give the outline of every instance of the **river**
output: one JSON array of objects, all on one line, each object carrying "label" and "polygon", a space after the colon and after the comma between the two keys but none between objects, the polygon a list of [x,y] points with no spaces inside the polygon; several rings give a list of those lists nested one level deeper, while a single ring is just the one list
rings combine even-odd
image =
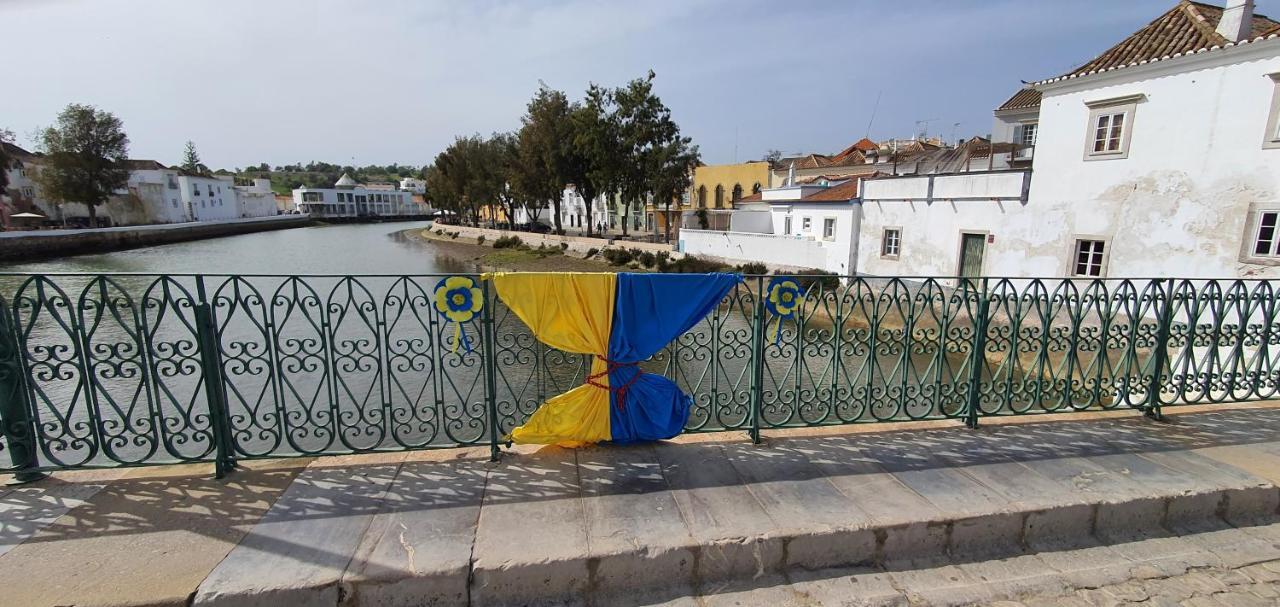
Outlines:
[{"label": "river", "polygon": [[32,262],[0,264],[0,271],[23,272],[78,272],[97,273],[120,272],[243,274],[410,274],[463,272],[471,269],[464,263],[434,252],[428,243],[413,242],[399,234],[403,230],[428,226],[429,222],[328,225],[262,232],[97,254],[81,255]]}]

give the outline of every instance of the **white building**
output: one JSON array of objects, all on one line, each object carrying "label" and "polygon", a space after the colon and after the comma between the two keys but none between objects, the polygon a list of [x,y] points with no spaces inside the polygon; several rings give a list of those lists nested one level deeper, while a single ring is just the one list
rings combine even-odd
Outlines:
[{"label": "white building", "polygon": [[1226,8],[1184,1],[1078,69],[1021,90],[995,112],[994,136],[1001,140],[1034,145],[1034,153],[1021,153],[1034,169],[1028,180],[1019,171],[870,180],[864,184],[861,271],[875,274],[1124,277],[1262,277],[1280,274],[1280,23],[1252,13],[1252,1],[1232,0]]},{"label": "white building", "polygon": [[688,217],[679,232],[679,250],[687,254],[714,257],[734,262],[751,261],[778,268],[818,269],[843,274],[852,274],[857,266],[859,228],[862,210],[858,197],[859,179],[850,179],[838,182],[821,181],[810,184],[792,184],[793,172],[782,187],[765,189],[759,193],[742,199],[732,213],[729,231],[705,230],[688,227]]},{"label": "white building", "polygon": [[307,213],[314,217],[397,217],[418,215],[420,211],[410,192],[396,189],[389,185],[385,187],[368,187],[359,183],[344,173],[332,188],[298,188],[293,190],[294,202],[300,213]]},{"label": "white building", "polygon": [[593,232],[608,228],[610,224],[609,204],[606,196],[602,194],[595,197],[590,214],[587,213],[585,200],[578,192],[576,186],[570,184],[563,189],[560,210],[561,227],[566,230],[587,231],[588,221]]},{"label": "white building", "polygon": [[413,194],[421,195],[426,193],[426,180],[415,178],[402,178],[399,183],[399,189],[410,192]]},{"label": "white building", "polygon": [[237,208],[240,217],[247,218],[274,216],[280,214],[269,179],[256,178],[252,180],[252,185],[237,185],[233,186],[236,194]]}]

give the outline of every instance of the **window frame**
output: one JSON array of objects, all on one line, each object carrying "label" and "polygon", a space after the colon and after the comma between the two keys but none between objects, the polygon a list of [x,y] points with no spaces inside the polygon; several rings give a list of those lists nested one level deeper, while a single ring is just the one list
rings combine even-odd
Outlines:
[{"label": "window frame", "polygon": [[1280,149],[1280,72],[1265,75],[1272,81],[1272,95],[1266,125],[1266,129],[1263,134],[1262,149]]},{"label": "window frame", "polygon": [[[1068,262],[1067,275],[1073,278],[1094,279],[1100,279],[1107,278],[1109,271],[1109,258],[1112,247],[1111,239],[1100,235],[1084,234],[1077,234],[1072,237],[1072,246]],[[1102,247],[1101,258],[1097,261],[1098,271],[1097,275],[1078,273],[1079,257],[1082,243],[1100,243]],[[1094,262],[1086,261],[1086,269]]]},{"label": "window frame", "polygon": [[793,216],[789,214],[784,216],[783,229],[783,236],[791,236],[793,233]]},{"label": "window frame", "polygon": [[812,216],[803,216],[801,219],[801,233],[808,234],[812,232]]},{"label": "window frame", "polygon": [[827,240],[835,240],[836,236],[837,222],[837,217],[823,217],[822,239]]},{"label": "window frame", "polygon": [[[1147,98],[1142,93],[1095,101],[1084,102],[1089,111],[1085,134],[1084,161],[1125,159],[1129,156],[1137,105]],[[1106,128],[1110,130],[1114,129],[1114,117],[1118,115],[1123,117],[1122,124],[1117,143],[1117,148],[1113,150],[1107,149],[1095,152],[1099,119],[1105,116],[1112,117]]]},{"label": "window frame", "polygon": [[[903,231],[901,226],[886,226],[881,230],[880,257],[883,259],[896,260],[900,259],[902,244],[902,235]],[[893,252],[889,252],[890,233],[894,234]]]},{"label": "window frame", "polygon": [[[1255,250],[1262,217],[1265,213],[1277,213],[1277,233],[1273,235],[1276,241],[1280,241],[1280,201],[1267,201],[1265,202],[1254,202],[1249,205],[1248,214],[1244,223],[1244,230],[1241,236],[1241,241],[1238,259],[1240,263],[1262,266],[1280,266],[1280,252],[1275,256],[1255,254]],[[1273,249],[1280,250],[1280,244],[1273,244]]]}]

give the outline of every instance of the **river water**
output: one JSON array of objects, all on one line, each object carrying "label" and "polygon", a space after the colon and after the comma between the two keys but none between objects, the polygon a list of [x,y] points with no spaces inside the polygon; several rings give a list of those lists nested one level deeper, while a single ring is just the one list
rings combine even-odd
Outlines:
[{"label": "river water", "polygon": [[466,264],[433,251],[429,243],[414,243],[400,234],[403,230],[428,226],[428,222],[359,224],[320,226],[263,232],[106,253],[74,256],[33,262],[0,264],[0,271],[33,272],[86,272],[93,273],[126,272],[243,274],[400,274],[451,273],[471,270]]}]

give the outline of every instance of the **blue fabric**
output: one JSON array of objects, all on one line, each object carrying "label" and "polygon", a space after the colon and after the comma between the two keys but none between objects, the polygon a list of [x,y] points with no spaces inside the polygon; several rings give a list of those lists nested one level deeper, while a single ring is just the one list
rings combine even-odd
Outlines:
[{"label": "blue fabric", "polygon": [[[613,363],[637,363],[648,358],[694,326],[713,310],[730,290],[743,279],[738,274],[648,274],[618,273],[615,299],[615,309],[607,357]],[[636,366],[614,366],[608,375],[612,389],[610,415],[612,441],[621,443],[671,438],[682,431],[688,418],[692,398],[663,376],[640,372]],[[628,386],[625,392],[617,390],[621,386]]]}]

